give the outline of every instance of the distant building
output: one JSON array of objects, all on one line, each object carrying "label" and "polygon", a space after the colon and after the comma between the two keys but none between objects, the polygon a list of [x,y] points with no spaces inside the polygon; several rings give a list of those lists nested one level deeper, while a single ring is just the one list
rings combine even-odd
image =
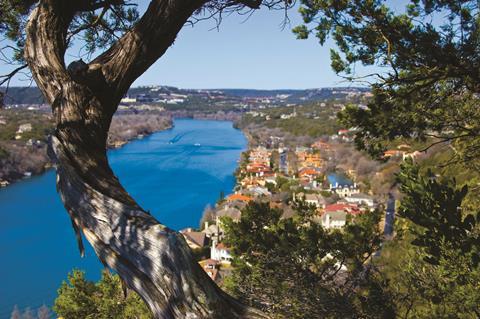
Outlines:
[{"label": "distant building", "polygon": [[[217,209],[215,213],[217,220],[222,217],[227,216],[231,218],[235,221],[237,221],[239,220],[241,216],[241,212],[239,209],[228,203],[221,209]],[[218,225],[218,220],[217,223]]]},{"label": "distant building", "polygon": [[330,144],[327,143],[320,140],[311,145],[312,147],[312,148],[323,151],[330,151],[331,149],[331,148]]},{"label": "distant building", "polygon": [[306,180],[309,182],[313,182],[316,178],[320,176],[320,172],[316,169],[312,168],[304,168],[299,171],[299,176],[302,180]]},{"label": "distant building", "polygon": [[16,133],[19,134],[21,134],[32,131],[32,125],[33,124],[28,123],[20,125]]},{"label": "distant building", "polygon": [[337,203],[335,204],[327,205],[324,210],[324,213],[328,213],[340,211],[346,212],[348,214],[353,215],[357,215],[361,213],[360,209],[357,205],[353,204],[343,203]]},{"label": "distant building", "polygon": [[308,194],[300,193],[296,195],[296,199],[299,200],[303,199],[304,198],[306,203],[309,204],[314,205],[318,208],[325,208],[326,205],[326,201],[324,197],[319,194]]},{"label": "distant building", "polygon": [[211,251],[210,258],[214,260],[221,261],[229,263],[233,258],[231,254],[230,255],[230,250],[226,245],[222,243],[218,243],[214,240],[211,247]]},{"label": "distant building", "polygon": [[253,198],[249,196],[244,195],[236,193],[227,197],[227,201],[230,202],[238,201],[245,202],[249,202],[253,200]]},{"label": "distant building", "polygon": [[253,196],[253,197],[264,196],[270,196],[271,194],[268,190],[267,188],[258,186],[250,186],[252,187],[248,187],[246,193]]},{"label": "distant building", "polygon": [[341,175],[335,173],[333,174],[329,174],[327,177],[329,183],[329,187],[330,191],[337,194],[341,197],[349,197],[360,192],[358,188],[356,183],[354,183],[349,179]]},{"label": "distant building", "polygon": [[345,197],[344,200],[349,203],[360,205],[365,205],[371,208],[375,207],[375,203],[373,197],[370,196],[365,194],[359,193],[355,194],[353,194],[349,197]]},{"label": "distant building", "polygon": [[348,215],[355,216],[361,214],[362,212],[358,206],[353,204],[339,203],[328,205],[324,208],[323,213],[321,217],[321,225],[328,229],[331,228],[340,228],[346,225],[347,217]]},{"label": "distant building", "polygon": [[347,217],[347,213],[344,211],[333,211],[331,212],[327,212],[322,215],[321,220],[321,224],[324,228],[329,229],[336,229],[344,227],[346,224]]},{"label": "distant building", "polygon": [[199,262],[200,265],[210,278],[215,281],[219,279],[219,268],[218,270],[219,263],[217,260],[211,259],[207,259]]},{"label": "distant building", "polygon": [[186,241],[189,247],[193,249],[197,249],[202,248],[208,244],[208,240],[205,233],[193,231],[193,230],[189,228],[181,231],[179,232],[182,234]]},{"label": "distant building", "polygon": [[137,99],[135,97],[131,97],[127,96],[121,99],[121,103],[133,103],[137,102]]}]

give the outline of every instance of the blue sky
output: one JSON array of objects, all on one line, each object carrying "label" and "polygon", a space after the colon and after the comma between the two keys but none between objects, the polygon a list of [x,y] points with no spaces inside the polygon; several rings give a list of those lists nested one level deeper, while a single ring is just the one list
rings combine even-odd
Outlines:
[{"label": "blue sky", "polygon": [[264,89],[283,88],[306,88],[345,85],[330,69],[329,46],[321,47],[315,39],[297,40],[290,29],[301,21],[297,12],[290,12],[291,26],[282,30],[283,12],[259,10],[246,21],[244,16],[232,15],[223,19],[219,29],[210,30],[215,26],[214,21],[204,21],[192,27],[185,27],[179,35],[175,43],[160,60],[155,63],[134,85],[162,83],[187,88],[260,88]]},{"label": "blue sky", "polygon": [[[218,31],[215,27],[215,21],[209,20],[198,23],[193,27],[185,26],[172,47],[144,74],[132,86],[149,85],[169,85],[185,88],[240,88],[273,89],[289,88],[296,89],[349,85],[331,71],[329,51],[335,45],[330,41],[322,48],[314,38],[298,41],[290,30],[302,21],[296,10],[290,10],[289,15],[291,24],[282,30],[281,25],[284,18],[284,11],[257,10],[246,22],[244,16],[233,14],[224,18]],[[10,85],[28,85],[25,81],[16,78]],[[73,54],[79,50],[75,48],[66,60],[74,60]],[[0,72],[4,74],[8,67],[0,64]],[[148,1],[141,0],[141,10]]]}]

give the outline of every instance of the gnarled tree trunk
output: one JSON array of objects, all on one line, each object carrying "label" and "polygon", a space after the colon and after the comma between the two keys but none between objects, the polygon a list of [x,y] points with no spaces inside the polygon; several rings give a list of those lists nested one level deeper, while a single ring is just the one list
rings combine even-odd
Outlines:
[{"label": "gnarled tree trunk", "polygon": [[109,125],[120,100],[132,82],[165,52],[186,20],[204,2],[192,0],[153,1],[146,13],[134,29],[128,32],[112,47],[89,65],[78,61],[66,68],[64,62],[66,46],[65,40],[68,27],[80,1],[65,1],[45,0],[32,12],[28,23],[25,58],[40,89],[51,104],[56,121],[56,130],[52,140],[51,152],[57,163],[57,187],[75,229],[80,250],[83,254],[82,232],[86,237],[103,263],[117,272],[129,287],[139,293],[147,303],[156,318],[259,318],[264,316],[258,311],[245,307],[220,290],[193,259],[189,248],[181,236],[160,223],[152,216],[141,208],[122,186],[110,168],[106,154],[106,142]]}]

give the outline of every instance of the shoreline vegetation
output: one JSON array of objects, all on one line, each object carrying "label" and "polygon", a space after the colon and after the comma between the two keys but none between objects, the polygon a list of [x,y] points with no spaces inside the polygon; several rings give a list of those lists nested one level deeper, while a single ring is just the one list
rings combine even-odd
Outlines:
[{"label": "shoreline vegetation", "polygon": [[[38,111],[2,110],[0,114],[0,123],[5,122],[0,127],[0,188],[5,187],[20,180],[41,174],[50,169],[53,165],[47,154],[48,140],[53,130],[52,117],[50,113]],[[107,149],[117,149],[131,141],[154,133],[172,128],[173,122],[171,116],[157,112],[143,112],[141,113],[121,113],[114,116],[109,133],[107,144]]]}]

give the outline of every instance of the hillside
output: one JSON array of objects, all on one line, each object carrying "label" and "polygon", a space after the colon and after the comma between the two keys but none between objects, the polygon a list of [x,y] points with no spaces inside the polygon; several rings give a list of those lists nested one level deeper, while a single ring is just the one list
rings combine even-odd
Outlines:
[{"label": "hillside", "polygon": [[[178,106],[186,106],[193,104],[199,107],[224,106],[242,108],[270,105],[284,105],[329,100],[349,100],[353,102],[363,102],[365,98],[369,96],[369,89],[357,87],[320,88],[316,89],[294,90],[287,89],[275,90],[231,89],[184,89],[168,86],[144,86],[142,87],[134,87],[129,90],[124,103],[157,103],[164,104],[171,108]],[[0,91],[6,92],[4,100],[6,105],[42,104],[46,102],[37,87],[9,87],[7,91],[3,86]]]}]

